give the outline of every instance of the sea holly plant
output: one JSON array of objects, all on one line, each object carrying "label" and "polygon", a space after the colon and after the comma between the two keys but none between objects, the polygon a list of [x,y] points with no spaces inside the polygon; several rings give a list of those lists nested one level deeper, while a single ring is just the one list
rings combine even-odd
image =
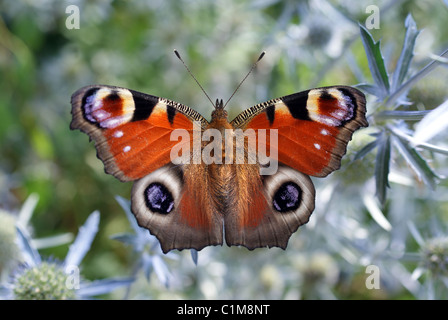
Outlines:
[{"label": "sea holly plant", "polygon": [[[7,278],[10,271],[18,264],[23,261],[22,253],[17,245],[17,237],[16,226],[20,226],[21,230],[27,230],[31,229],[30,220],[33,214],[39,199],[38,195],[33,193],[26,200],[18,211],[17,213],[0,209],[0,284]],[[73,236],[70,232],[43,238],[32,238],[30,235],[30,241],[35,248],[40,249],[53,247],[68,243],[73,240]]]},{"label": "sea holly plant", "polygon": [[[373,84],[360,84],[360,88],[377,98],[370,111],[369,122],[377,125],[377,132],[373,133],[374,140],[358,152],[357,160],[376,149],[375,175],[376,185],[376,195],[381,205],[385,205],[389,186],[391,164],[404,162],[418,179],[431,189],[435,188],[439,181],[443,178],[429,163],[434,153],[448,155],[448,148],[428,143],[429,139],[443,133],[447,126],[447,122],[441,119],[448,119],[448,106],[446,102],[439,106],[428,106],[434,110],[412,110],[412,102],[408,101],[407,95],[412,86],[437,67],[443,64],[445,59],[448,55],[448,49],[411,77],[408,73],[412,62],[414,47],[419,31],[411,15],[407,16],[405,23],[406,30],[402,50],[394,71],[391,74],[387,72],[385,60],[381,51],[380,42],[376,42],[366,28],[360,24],[360,33],[367,57],[369,68],[372,75]],[[414,130],[410,121],[417,121]]]},{"label": "sea holly plant", "polygon": [[429,232],[425,231],[428,235],[422,234],[421,230],[412,221],[408,222],[408,227],[411,234],[418,246],[418,252],[411,252],[406,254],[402,260],[417,261],[418,265],[413,271],[411,276],[414,281],[421,281],[422,285],[416,287],[414,294],[418,299],[446,299],[448,296],[448,238],[446,230],[443,227],[443,223],[437,218],[431,218],[430,223]]},{"label": "sea holly plant", "polygon": [[84,225],[80,228],[77,236],[70,248],[64,261],[60,262],[53,259],[43,259],[38,252],[30,238],[29,233],[18,224],[17,229],[18,245],[24,262],[14,270],[8,282],[0,287],[0,297],[4,299],[31,300],[55,300],[78,299],[87,299],[99,295],[108,293],[117,288],[129,285],[133,280],[132,278],[110,279],[97,280],[92,282],[82,279],[80,272],[80,263],[90,248],[93,240],[98,230],[99,220],[99,212],[95,211],[89,216]]},{"label": "sea holly plant", "polygon": [[[136,277],[139,271],[143,272],[148,282],[153,271],[162,285],[168,288],[173,277],[166,261],[169,260],[177,260],[179,256],[172,252],[165,254],[161,251],[160,243],[155,237],[149,233],[147,229],[140,227],[130,209],[131,208],[130,201],[119,196],[115,196],[117,201],[123,209],[134,232],[127,232],[114,235],[111,238],[132,247],[134,252],[137,254],[137,260],[135,263],[133,270],[133,277]],[[198,257],[198,252],[192,248],[190,251],[193,262],[197,265]]]},{"label": "sea holly plant", "polygon": [[132,247],[134,252],[137,253],[138,257],[133,270],[133,276],[136,276],[141,269],[149,282],[150,275],[154,271],[158,279],[164,286],[168,287],[172,276],[166,263],[163,258],[170,259],[177,259],[176,255],[172,253],[165,254],[161,251],[159,243],[155,237],[149,234],[148,230],[140,227],[130,209],[130,201],[118,196],[115,198],[124,211],[134,232],[132,233],[127,232],[113,235],[112,238]]}]

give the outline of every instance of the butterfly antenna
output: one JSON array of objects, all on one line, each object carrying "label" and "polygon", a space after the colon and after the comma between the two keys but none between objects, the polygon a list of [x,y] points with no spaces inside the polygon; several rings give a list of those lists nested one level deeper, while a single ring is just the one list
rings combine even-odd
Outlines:
[{"label": "butterfly antenna", "polygon": [[224,108],[232,98],[239,89],[243,83],[248,77],[255,68],[258,62],[264,57],[265,53],[265,51],[263,51],[260,55],[259,57],[252,66],[248,73],[247,74],[239,84],[235,90],[227,101],[224,105]]},{"label": "butterfly antenna", "polygon": [[198,85],[206,96],[211,103],[212,103],[213,107],[215,107],[215,105],[204,89],[195,77],[188,67],[184,61],[181,57],[179,53],[175,48],[174,51],[174,52],[178,59],[181,61],[188,72]]}]

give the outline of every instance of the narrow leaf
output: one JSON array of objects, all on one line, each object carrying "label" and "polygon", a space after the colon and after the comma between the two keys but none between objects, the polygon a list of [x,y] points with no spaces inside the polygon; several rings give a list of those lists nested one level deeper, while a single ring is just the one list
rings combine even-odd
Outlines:
[{"label": "narrow leaf", "polygon": [[199,264],[198,263],[198,251],[194,249],[192,249],[190,250],[191,256],[191,257],[195,265]]},{"label": "narrow leaf", "polygon": [[120,287],[127,286],[131,285],[135,279],[133,278],[126,278],[122,279],[112,278],[110,279],[106,279],[98,280],[82,285],[80,289],[77,290],[77,294],[83,298],[88,298],[99,295],[109,293],[114,290]]},{"label": "narrow leaf", "polygon": [[143,252],[142,255],[141,259],[142,267],[143,271],[148,282],[149,282],[151,273],[152,273],[153,269],[152,256],[147,253],[148,252]]},{"label": "narrow leaf", "polygon": [[98,211],[94,211],[87,219],[83,226],[80,227],[78,234],[73,244],[69,248],[69,250],[65,260],[65,266],[78,266],[90,248],[94,238],[98,230],[100,215]]},{"label": "narrow leaf", "polygon": [[425,143],[419,143],[415,145],[415,147],[419,147],[430,151],[435,152],[446,155],[448,155],[448,149],[446,148],[439,147],[431,144]]},{"label": "narrow leaf", "polygon": [[375,140],[369,143],[365,146],[359,151],[356,154],[354,161],[361,159],[366,155],[372,151],[376,146],[377,148],[377,140]]},{"label": "narrow leaf", "polygon": [[381,97],[383,93],[382,89],[376,85],[372,84],[369,84],[363,83],[355,86],[355,87],[372,95],[376,97]]},{"label": "narrow leaf", "polygon": [[432,170],[427,163],[416,149],[410,146],[410,144],[403,140],[399,137],[395,135],[394,143],[397,148],[400,152],[400,154],[404,157],[406,161],[421,180],[427,185],[434,190],[440,177],[436,174]]},{"label": "narrow leaf", "polygon": [[19,217],[18,221],[20,225],[26,227],[31,217],[38,202],[39,198],[38,194],[32,193],[34,194],[29,195],[24,204],[23,204],[19,213]]},{"label": "narrow leaf", "polygon": [[390,138],[384,131],[378,139],[378,149],[376,159],[375,171],[376,187],[376,194],[381,204],[385,204],[387,189],[389,186],[388,179],[390,163]]},{"label": "narrow leaf", "polygon": [[31,243],[31,239],[27,231],[21,227],[17,225],[16,227],[17,233],[18,246],[19,246],[23,258],[26,263],[31,266],[39,265],[41,263],[41,259],[40,255],[37,250],[33,247]]},{"label": "narrow leaf", "polygon": [[393,75],[392,86],[392,92],[394,91],[401,85],[405,78],[409,69],[410,64],[413,57],[413,52],[416,40],[417,37],[420,31],[418,30],[415,22],[413,19],[411,14],[409,14],[405,21],[406,32],[401,54],[398,61]]},{"label": "narrow leaf", "polygon": [[448,155],[448,149],[431,144],[427,143],[419,142],[413,137],[405,133],[401,130],[393,126],[387,126],[389,130],[391,130],[392,133],[397,136],[403,140],[405,140],[410,143],[412,147],[417,147],[422,148],[428,150],[432,152],[436,152],[442,154]]},{"label": "narrow leaf", "polygon": [[[386,108],[390,107],[408,90],[415,84],[431,72],[437,67],[443,64],[443,63],[439,61],[433,60],[414,75],[393,92],[385,103]],[[442,58],[448,58],[448,48],[439,56]]]},{"label": "narrow leaf", "polygon": [[110,239],[117,240],[123,243],[134,246],[137,245],[137,238],[135,234],[127,233],[120,233],[110,236]]},{"label": "narrow leaf", "polygon": [[392,227],[390,223],[384,215],[374,198],[374,197],[369,194],[365,193],[362,198],[364,204],[372,217],[377,223],[380,226],[387,231],[391,231]]},{"label": "narrow leaf", "polygon": [[413,120],[418,121],[424,118],[424,117],[430,112],[426,110],[420,111],[408,111],[396,110],[393,110],[389,111],[383,111],[379,113],[374,117],[377,119],[387,119],[408,120]]},{"label": "narrow leaf", "polygon": [[414,140],[418,143],[426,142],[435,136],[441,133],[446,131],[448,127],[448,100],[430,112],[416,125],[416,129],[414,135]]},{"label": "narrow leaf", "polygon": [[34,239],[33,238],[32,243],[37,249],[48,248],[66,244],[71,242],[72,240],[73,242],[73,234],[69,233],[64,233],[64,234],[53,236],[38,239]]},{"label": "narrow leaf", "polygon": [[360,28],[361,37],[366,53],[368,61],[369,68],[371,72],[373,79],[375,83],[381,90],[381,99],[385,98],[389,92],[389,78],[385,66],[384,59],[381,52],[380,45],[380,41],[375,42],[373,38],[369,32],[365,27],[360,24],[359,26]]},{"label": "narrow leaf", "polygon": [[413,222],[409,220],[407,224],[410,232],[414,239],[417,243],[419,246],[423,246],[425,241],[424,240],[422,236]]},{"label": "narrow leaf", "polygon": [[154,270],[154,271],[158,278],[160,282],[164,284],[166,288],[167,287],[169,286],[169,282],[171,274],[170,273],[168,268],[166,264],[159,255],[154,255],[152,258],[152,263]]},{"label": "narrow leaf", "polygon": [[429,57],[432,59],[444,64],[448,64],[448,59],[446,58],[442,58],[441,56],[435,55],[431,53],[430,52]]},{"label": "narrow leaf", "polygon": [[130,201],[126,199],[119,196],[115,196],[116,201],[117,201],[125,212],[126,215],[133,229],[136,230],[140,229],[133,214],[132,213],[130,207],[131,209]]}]

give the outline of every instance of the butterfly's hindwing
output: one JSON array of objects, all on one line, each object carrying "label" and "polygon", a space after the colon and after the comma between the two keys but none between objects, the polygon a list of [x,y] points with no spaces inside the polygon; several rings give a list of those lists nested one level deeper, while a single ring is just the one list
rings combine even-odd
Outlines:
[{"label": "butterfly's hindwing", "polygon": [[231,211],[224,216],[225,234],[226,243],[230,246],[233,245],[242,245],[251,250],[260,247],[279,247],[285,249],[291,235],[302,225],[308,222],[310,216],[314,209],[315,201],[315,191],[314,186],[310,178],[306,175],[285,166],[281,165],[276,173],[272,175],[264,177],[263,182],[259,190],[253,190],[250,197],[243,198],[238,196],[237,201],[240,202],[249,203],[251,207],[261,201],[266,204],[258,207],[259,211],[250,219],[243,219],[241,211]]}]

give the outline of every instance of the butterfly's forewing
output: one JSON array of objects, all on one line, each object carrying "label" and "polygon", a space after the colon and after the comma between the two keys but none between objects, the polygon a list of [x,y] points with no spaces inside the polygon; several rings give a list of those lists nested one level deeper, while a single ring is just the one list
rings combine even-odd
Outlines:
[{"label": "butterfly's forewing", "polygon": [[353,132],[359,128],[368,126],[365,116],[365,97],[363,93],[351,87],[343,86],[335,86],[308,90],[265,102],[244,111],[231,122],[234,127],[246,129],[269,129],[278,129],[278,145],[270,145],[269,132],[266,141],[266,149],[278,154],[278,161],[305,174],[319,177],[323,177],[340,167],[341,158],[345,154],[347,145],[351,139]]},{"label": "butterfly's forewing", "polygon": [[113,175],[122,181],[129,181],[136,180],[169,163],[171,148],[179,142],[170,140],[170,134],[175,129],[183,129],[193,132],[193,121],[198,121],[206,126],[208,122],[198,113],[184,105],[165,99],[118,87],[99,85],[83,87],[72,95],[72,116],[71,129],[79,129],[89,135],[95,142],[98,157],[104,162],[106,172]]}]

